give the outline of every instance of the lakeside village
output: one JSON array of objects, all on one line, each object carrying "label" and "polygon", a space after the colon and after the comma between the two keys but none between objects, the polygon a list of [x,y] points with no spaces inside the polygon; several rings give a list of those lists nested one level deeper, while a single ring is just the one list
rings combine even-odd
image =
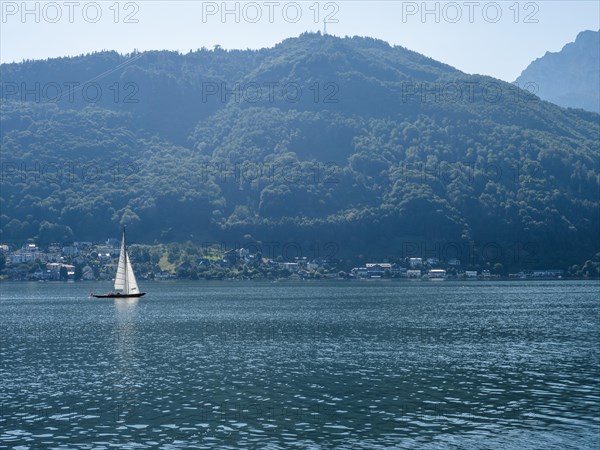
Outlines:
[{"label": "lakeside village", "polygon": [[[207,248],[202,250],[190,244],[167,244],[155,246],[133,245],[128,248],[137,276],[142,279],[153,280],[179,279],[234,280],[269,280],[344,279],[387,279],[396,278],[438,280],[449,279],[496,279],[501,277],[502,266],[498,264],[491,268],[465,268],[457,258],[444,261],[434,257],[428,258],[408,257],[394,263],[382,262],[371,262],[348,270],[348,263],[333,259],[297,257],[290,261],[284,261],[282,257],[270,259],[244,248],[226,251],[218,248]],[[120,240],[110,238],[100,245],[90,242],[54,243],[43,249],[31,241],[18,248],[12,248],[8,245],[0,244],[0,279],[16,281],[53,281],[112,280],[116,271],[120,250]],[[581,275],[558,269],[541,269],[508,274],[509,278],[532,278],[553,279]]]}]

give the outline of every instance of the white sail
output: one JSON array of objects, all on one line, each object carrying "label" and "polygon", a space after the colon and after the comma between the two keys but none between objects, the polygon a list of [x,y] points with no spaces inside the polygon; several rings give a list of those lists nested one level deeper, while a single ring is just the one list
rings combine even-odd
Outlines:
[{"label": "white sail", "polygon": [[125,243],[125,236],[123,235],[122,243],[121,247],[116,276],[115,277],[114,290],[125,290],[127,284],[126,261],[128,258],[126,254]]},{"label": "white sail", "polygon": [[134,294],[139,293],[138,287],[130,260],[127,253],[126,246],[125,233],[123,233],[121,248],[114,286],[115,290],[121,290],[123,294]]},{"label": "white sail", "polygon": [[127,267],[126,276],[126,285],[124,293],[129,294],[135,294],[139,293],[137,284],[131,263],[128,256],[125,251],[126,259],[126,269]]}]

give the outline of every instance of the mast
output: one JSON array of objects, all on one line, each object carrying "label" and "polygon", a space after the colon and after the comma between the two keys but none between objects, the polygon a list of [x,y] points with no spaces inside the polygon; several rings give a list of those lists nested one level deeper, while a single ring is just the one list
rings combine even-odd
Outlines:
[{"label": "mast", "polygon": [[125,277],[124,284],[124,290],[127,295],[129,292],[129,284],[127,270],[128,259],[126,243],[126,240],[125,225],[123,225],[123,238],[122,236],[123,243],[122,248],[123,246],[124,256]]}]

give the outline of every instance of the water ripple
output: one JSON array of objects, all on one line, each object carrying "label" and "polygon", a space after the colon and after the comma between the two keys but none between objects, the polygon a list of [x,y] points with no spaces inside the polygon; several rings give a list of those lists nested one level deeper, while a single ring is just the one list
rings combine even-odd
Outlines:
[{"label": "water ripple", "polygon": [[599,337],[597,287],[594,283],[489,283],[462,285],[449,283],[321,284],[213,283],[150,284],[148,298],[140,301],[97,301],[86,298],[91,285],[6,283],[2,286],[0,326],[0,446],[19,448],[242,448],[440,448],[597,448],[600,428]]}]

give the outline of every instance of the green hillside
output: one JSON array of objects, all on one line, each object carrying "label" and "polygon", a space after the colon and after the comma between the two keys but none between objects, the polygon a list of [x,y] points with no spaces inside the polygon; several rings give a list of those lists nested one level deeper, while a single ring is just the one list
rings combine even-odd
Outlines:
[{"label": "green hillside", "polygon": [[[2,173],[0,200],[2,242],[19,242],[33,236],[41,243],[68,240],[97,240],[117,234],[118,225],[126,223],[137,242],[218,241],[234,245],[248,240],[298,243],[306,252],[316,242],[337,244],[336,256],[384,258],[401,255],[414,243],[430,249],[455,247],[485,256],[485,252],[500,252],[496,259],[511,267],[528,264],[562,267],[588,259],[600,250],[599,221],[599,114],[557,107],[511,85],[488,77],[471,76],[406,49],[368,38],[347,38],[307,34],[258,51],[197,50],[184,55],[171,52],[151,52],[122,56],[112,52],[0,66],[2,100],[0,122]],[[47,100],[54,95],[55,84],[63,88],[59,101]],[[79,87],[94,78],[98,85],[86,90]],[[39,92],[25,94],[23,87],[34,90],[39,82]],[[94,95],[99,85],[103,97],[95,101]],[[81,83],[68,92],[68,82]]]}]

